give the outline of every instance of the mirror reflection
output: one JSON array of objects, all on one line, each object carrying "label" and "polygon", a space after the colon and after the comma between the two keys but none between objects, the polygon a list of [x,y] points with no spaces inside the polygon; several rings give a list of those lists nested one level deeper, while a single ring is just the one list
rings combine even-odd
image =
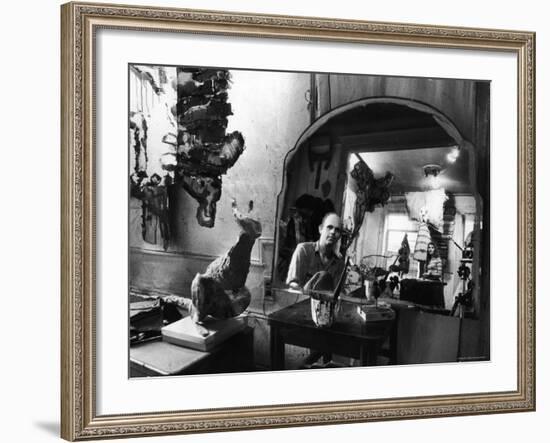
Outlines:
[{"label": "mirror reflection", "polygon": [[129,65],[129,293],[128,297],[130,377],[385,365],[478,361],[490,359],[490,165],[490,81],[402,77],[329,73],[246,70],[221,67]]},{"label": "mirror reflection", "polygon": [[[475,285],[481,274],[479,243],[483,222],[482,201],[476,185],[476,159],[471,146],[452,130],[451,125],[426,109],[421,110],[405,103],[376,102],[372,104],[359,105],[330,119],[299,145],[286,161],[286,178],[279,201],[279,227],[274,265],[273,287],[281,290],[305,287],[304,276],[313,277],[333,256],[323,254],[324,246],[321,236],[324,229],[323,218],[331,214],[338,215],[340,232],[336,256],[346,259],[350,266],[341,289],[343,297],[373,299],[383,298],[404,300],[450,315],[469,313],[475,317],[475,300],[480,287]],[[304,252],[304,245],[320,257],[320,264],[314,263]],[[324,285],[334,290],[338,282],[337,276],[333,275],[330,283]],[[296,267],[304,267],[306,262],[310,269],[297,272]]]}]

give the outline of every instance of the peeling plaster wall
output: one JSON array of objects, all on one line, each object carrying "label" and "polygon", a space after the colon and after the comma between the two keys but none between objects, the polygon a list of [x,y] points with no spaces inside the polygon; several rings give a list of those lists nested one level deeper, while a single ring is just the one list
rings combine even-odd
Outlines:
[{"label": "peeling plaster wall", "polygon": [[264,269],[271,266],[270,257],[262,260],[260,244],[273,242],[277,196],[281,190],[284,158],[310,123],[310,115],[305,97],[310,85],[310,74],[251,71],[232,71],[232,84],[228,92],[228,99],[234,115],[230,116],[227,131],[239,130],[244,136],[246,149],[235,165],[222,178],[222,195],[217,204],[216,220],[213,229],[199,226],[196,217],[197,202],[181,188],[176,189],[171,203],[174,213],[172,238],[168,251],[173,253],[168,267],[155,267],[155,278],[147,279],[142,275],[151,275],[150,264],[159,260],[158,253],[147,254],[147,250],[162,249],[141,241],[139,229],[134,230],[138,238],[131,241],[131,245],[137,247],[131,253],[130,283],[139,287],[162,289],[186,295],[195,272],[203,271],[212,260],[226,252],[238,239],[239,229],[233,218],[231,206],[232,199],[236,198],[240,211],[246,211],[250,199],[254,202],[253,216],[259,217],[263,230],[261,239],[257,240],[252,253],[252,266],[246,284],[254,296],[262,296]]},{"label": "peeling plaster wall", "polygon": [[[216,256],[222,254],[233,245],[240,230],[233,220],[231,205],[232,198],[236,199],[241,210],[245,210],[249,200],[254,200],[254,215],[259,217],[263,230],[262,237],[273,238],[276,207],[276,197],[281,189],[284,157],[294,146],[299,136],[309,124],[309,113],[304,95],[309,86],[309,74],[263,72],[259,71],[232,71],[232,84],[228,94],[234,115],[229,117],[228,132],[239,130],[245,138],[245,150],[237,162],[222,178],[222,195],[217,204],[216,220],[213,229],[199,226],[195,217],[197,203],[184,192],[178,192],[177,207],[177,219],[174,249],[182,252],[203,254]],[[256,247],[253,258],[259,259]]]},{"label": "peeling plaster wall", "polygon": [[[156,173],[162,177],[167,173],[161,167],[161,158],[163,154],[175,151],[172,147],[161,140],[169,132],[176,134],[177,129],[175,119],[170,113],[170,107],[175,105],[177,100],[177,93],[171,82],[176,76],[176,69],[172,67],[164,67],[168,82],[162,85],[157,77],[154,82],[163,87],[163,91],[157,94],[149,81],[141,79],[135,71],[130,70],[129,83],[129,104],[130,112],[142,112],[148,123],[147,144],[148,163],[146,171],[149,177]],[[135,164],[135,158],[133,154],[133,149],[129,149],[130,171],[133,171]],[[145,67],[137,65],[137,68],[156,75],[156,70],[152,67]]]},{"label": "peeling plaster wall", "polygon": [[[167,173],[161,166],[161,158],[163,154],[175,152],[174,147],[161,141],[167,133],[177,133],[176,121],[170,116],[170,108],[177,103],[177,93],[171,82],[176,76],[176,68],[164,67],[169,82],[163,85],[164,93],[157,94],[149,81],[143,79],[133,70],[129,70],[129,112],[142,112],[148,124],[147,137],[147,165],[146,172],[149,178],[155,173],[162,177]],[[142,204],[140,199],[130,197],[129,206],[129,246],[153,250],[163,251],[162,245],[148,243],[143,240],[141,229]],[[129,133],[129,170],[131,174],[136,164],[131,133]],[[137,66],[137,67],[155,75],[157,71],[152,67],[147,67]],[[156,84],[160,84],[158,76],[155,80]]]}]

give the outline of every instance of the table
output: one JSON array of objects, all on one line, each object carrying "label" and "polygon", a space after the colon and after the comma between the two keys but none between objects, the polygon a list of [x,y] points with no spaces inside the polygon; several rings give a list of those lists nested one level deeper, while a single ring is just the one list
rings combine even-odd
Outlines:
[{"label": "table", "polygon": [[130,376],[135,377],[168,375],[229,373],[234,372],[248,372],[254,370],[253,355],[253,341],[252,328],[247,327],[242,331],[238,333],[209,352],[200,351],[176,345],[160,340],[152,341],[136,345],[130,346]]},{"label": "table", "polygon": [[362,366],[371,366],[376,365],[379,346],[389,335],[394,320],[386,320],[374,322],[365,322],[357,312],[357,304],[342,302],[341,309],[334,322],[330,328],[319,328],[314,325],[311,316],[310,300],[308,299],[274,312],[268,318],[271,336],[271,362],[272,370],[284,370],[285,358],[285,344],[294,345],[307,348],[327,354],[334,354],[359,359]]}]

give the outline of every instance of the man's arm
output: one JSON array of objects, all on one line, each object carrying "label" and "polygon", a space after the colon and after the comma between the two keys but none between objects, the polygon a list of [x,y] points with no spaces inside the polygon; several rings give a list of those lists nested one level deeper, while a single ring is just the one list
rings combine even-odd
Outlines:
[{"label": "man's arm", "polygon": [[291,261],[289,267],[286,280],[286,284],[290,285],[292,288],[296,289],[302,286],[305,273],[308,269],[305,269],[305,262],[306,254],[305,250],[304,245],[299,243],[293,253]]}]

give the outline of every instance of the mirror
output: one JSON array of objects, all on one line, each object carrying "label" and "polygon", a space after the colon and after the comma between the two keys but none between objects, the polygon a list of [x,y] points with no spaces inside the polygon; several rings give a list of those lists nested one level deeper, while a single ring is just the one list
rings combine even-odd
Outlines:
[{"label": "mirror", "polygon": [[[463,263],[463,251],[466,245],[471,243],[472,234],[476,228],[476,219],[481,225],[481,215],[477,214],[475,191],[469,178],[469,156],[466,150],[461,151],[456,147],[451,147],[369,152],[354,152],[349,154],[347,167],[348,177],[360,162],[368,165],[376,178],[390,171],[394,177],[391,187],[391,195],[384,205],[380,204],[365,213],[358,222],[354,213],[357,197],[352,180],[348,181],[343,197],[344,203],[342,213],[344,225],[351,232],[357,232],[346,251],[352,262],[360,266],[365,274],[377,271],[393,271],[388,277],[397,276],[405,286],[407,280],[426,280],[443,283],[443,299],[428,303],[452,311],[456,295],[464,289],[458,271]],[[434,263],[429,271],[431,257],[426,247],[433,242],[434,258],[439,258],[437,268]],[[400,251],[404,246],[409,250],[406,263],[400,267]],[[411,301],[423,303],[413,295]]]},{"label": "mirror", "polygon": [[[272,284],[273,288],[284,288],[289,263],[297,243],[318,240],[318,227],[324,215],[330,211],[341,215],[344,229],[341,250],[365,278],[376,269],[387,278],[396,275],[405,285],[420,281],[440,282],[443,294],[434,306],[451,312],[457,294],[467,291],[459,272],[465,262],[473,290],[470,295],[479,290],[478,280],[481,273],[480,254],[483,220],[483,200],[477,186],[476,150],[453,129],[452,124],[429,112],[407,104],[378,101],[371,104],[358,104],[343,112],[336,114],[305,137],[286,158],[283,188],[278,203],[276,243]],[[437,266],[426,249],[431,242],[440,260]],[[409,248],[408,264],[399,268],[400,263],[404,264],[403,253],[405,244]],[[439,274],[430,268],[440,268]],[[413,296],[411,302],[420,302]]]}]

